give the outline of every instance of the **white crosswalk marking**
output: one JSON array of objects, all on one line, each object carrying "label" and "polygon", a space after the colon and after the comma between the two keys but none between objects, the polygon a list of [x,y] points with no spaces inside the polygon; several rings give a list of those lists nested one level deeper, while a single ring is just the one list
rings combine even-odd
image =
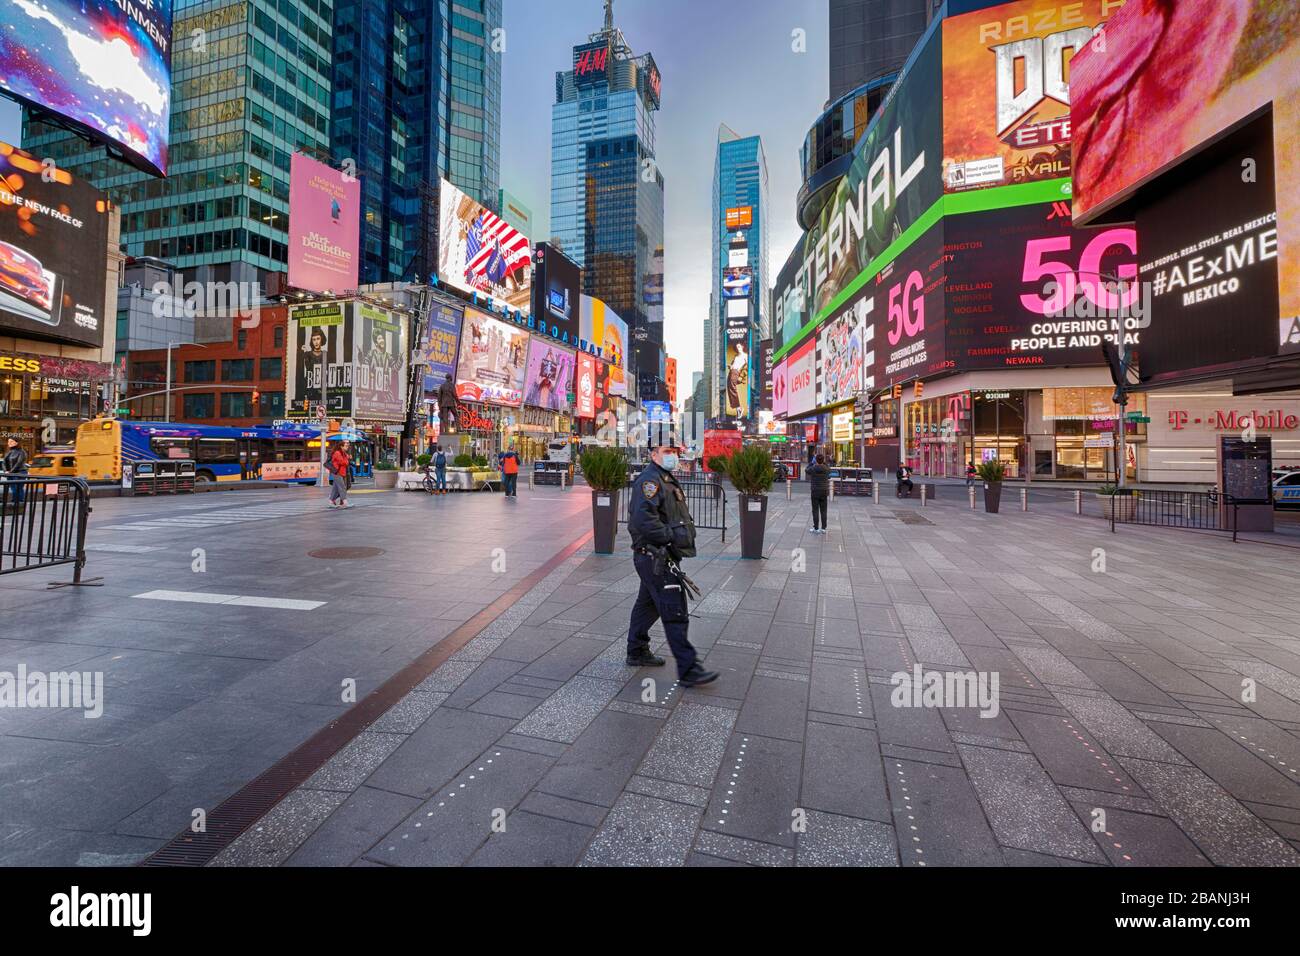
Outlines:
[{"label": "white crosswalk marking", "polygon": [[190,512],[129,520],[121,524],[112,524],[91,529],[92,534],[100,532],[149,531],[186,528],[191,529],[222,526],[277,518],[292,517],[322,511],[324,506],[320,500],[311,499],[301,501],[239,506],[202,513]]}]

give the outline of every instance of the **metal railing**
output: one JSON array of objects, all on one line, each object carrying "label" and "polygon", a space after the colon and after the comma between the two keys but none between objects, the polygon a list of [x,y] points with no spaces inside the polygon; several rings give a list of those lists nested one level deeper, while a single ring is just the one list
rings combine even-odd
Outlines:
[{"label": "metal railing", "polygon": [[[686,498],[687,505],[697,529],[720,530],[722,534],[722,543],[726,540],[727,497],[725,488],[719,481],[705,480],[679,481]],[[631,487],[623,487],[619,496],[618,521],[622,524],[627,524]]]},{"label": "metal railing", "polygon": [[1095,497],[1102,507],[1103,517],[1110,521],[1113,531],[1115,524],[1131,524],[1204,530],[1223,530],[1221,502],[1214,494],[1203,492],[1132,489],[1124,489],[1113,496],[1099,495]]},{"label": "metal railing", "polygon": [[98,585],[100,578],[82,580],[82,572],[86,562],[85,539],[90,509],[90,488],[84,479],[71,477],[43,478],[7,477],[0,482],[0,575],[70,564],[74,565],[74,576],[71,582],[51,582],[50,587]]},{"label": "metal railing", "polygon": [[196,480],[196,466],[194,461],[189,459],[160,459],[162,460],[136,462],[125,466],[131,468],[129,490],[132,495],[150,495],[194,492]]}]

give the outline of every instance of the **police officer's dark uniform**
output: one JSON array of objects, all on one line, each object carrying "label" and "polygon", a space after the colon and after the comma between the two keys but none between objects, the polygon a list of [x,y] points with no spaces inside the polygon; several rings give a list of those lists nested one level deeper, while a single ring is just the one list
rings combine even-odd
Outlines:
[{"label": "police officer's dark uniform", "polygon": [[642,583],[631,614],[628,638],[627,663],[632,666],[660,666],[665,661],[650,652],[649,630],[656,620],[662,620],[669,645],[676,660],[680,682],[686,686],[694,686],[714,681],[719,674],[704,669],[699,663],[696,652],[688,639],[688,609],[686,587],[677,570],[677,563],[681,558],[695,556],[695,528],[682,488],[673,474],[652,461],[632,484],[630,491],[629,522],[635,566]]}]

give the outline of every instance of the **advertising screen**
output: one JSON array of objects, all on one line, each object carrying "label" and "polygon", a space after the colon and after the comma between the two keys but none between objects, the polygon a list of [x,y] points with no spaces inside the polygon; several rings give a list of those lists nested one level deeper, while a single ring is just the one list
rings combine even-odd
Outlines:
[{"label": "advertising screen", "polygon": [[1073,229],[1067,204],[1060,202],[1006,208],[946,217],[944,229],[947,283],[942,300],[946,311],[947,356],[959,370],[1101,364],[1101,341],[1123,333],[1123,343],[1141,345],[1142,328],[1150,319],[1149,301],[1144,302],[1136,282],[1137,240],[1134,228]]},{"label": "advertising screen", "polygon": [[[1273,142],[1272,117],[1265,115],[1179,167],[1179,189],[1139,208],[1136,223],[1140,240],[1140,280],[1153,291],[1151,328],[1142,332],[1141,369],[1143,378],[1241,360],[1272,356],[1278,352],[1278,232],[1272,150]],[[1255,162],[1255,181],[1243,182],[1242,171],[1245,162]],[[1213,202],[1188,203],[1185,194],[1214,197]]]},{"label": "advertising screen", "polygon": [[666,357],[665,362],[665,382],[668,390],[669,402],[673,404],[677,403],[677,360],[672,357]]},{"label": "advertising screen", "polygon": [[772,379],[772,410],[774,415],[784,417],[788,412],[787,363],[785,359],[773,366]]},{"label": "advertising screen", "polygon": [[881,386],[928,376],[950,368],[945,356],[944,333],[944,265],[941,245],[944,225],[941,221],[873,277],[870,287],[874,302],[876,385]]},{"label": "advertising screen", "polygon": [[166,174],[170,117],[172,4],[163,0],[0,0],[0,88],[25,102],[50,111],[84,128],[97,140],[119,149],[133,166],[159,177]]},{"label": "advertising screen", "polygon": [[767,339],[759,343],[762,373],[761,377],[760,402],[761,407],[769,411],[772,409],[773,365],[772,359],[773,351],[771,339]]},{"label": "advertising screen", "polygon": [[520,406],[523,396],[529,333],[518,326],[491,317],[471,309],[466,309],[462,327],[457,368],[457,398],[465,400],[510,406]]},{"label": "advertising screen", "polygon": [[358,287],[361,185],[359,180],[302,154],[296,153],[291,156],[288,279],[290,286],[317,292],[345,292]]},{"label": "advertising screen", "polygon": [[566,414],[572,413],[572,406],[569,396],[574,390],[575,364],[575,352],[538,336],[532,336],[529,343],[524,402],[526,404]]},{"label": "advertising screen", "polygon": [[743,338],[732,339],[729,331],[725,354],[726,368],[724,395],[724,415],[745,418],[749,416],[752,405],[752,384],[753,360],[750,354],[750,341],[747,331]]},{"label": "advertising screen", "polygon": [[580,313],[580,339],[600,347],[602,357],[607,366],[606,375],[606,394],[613,396],[627,396],[627,381],[626,362],[628,343],[628,331],[626,323],[600,299],[582,294]]},{"label": "advertising screen", "polygon": [[586,352],[579,352],[577,356],[577,378],[575,394],[576,398],[576,403],[575,413],[577,418],[594,418],[595,408],[596,378],[598,374],[597,360]]},{"label": "advertising screen", "polygon": [[509,307],[529,314],[531,308],[531,250],[528,238],[508,223],[466,195],[448,181],[440,180],[438,277],[463,292],[484,294],[499,307]]},{"label": "advertising screen", "polygon": [[[906,231],[941,198],[940,154],[942,145],[941,98],[934,93],[940,88],[940,33],[937,29],[914,51],[904,71],[856,147],[853,162],[812,229],[806,233],[784,269],[773,292],[773,328],[782,328],[784,341],[775,354],[778,359],[813,331],[814,325],[842,303],[835,300],[850,295],[849,286],[896,240],[910,241]],[[787,312],[793,305],[804,325],[796,329]]]},{"label": "advertising screen", "polygon": [[752,206],[729,208],[725,212],[725,225],[728,230],[752,227]]},{"label": "advertising screen", "polygon": [[573,47],[572,67],[575,83],[580,87],[589,86],[606,81],[611,57],[609,39],[598,41]]},{"label": "advertising screen", "polygon": [[643,403],[647,417],[647,421],[652,424],[666,423],[670,423],[672,418],[670,404],[666,401],[647,401]]},{"label": "advertising screen", "polygon": [[317,419],[316,411],[322,402],[322,386],[328,378],[326,409],[330,417],[350,417],[353,413],[353,314],[344,301],[329,302],[289,307],[288,314],[289,346],[286,350],[286,416],[293,419]]},{"label": "advertising screen", "polygon": [[788,402],[787,407],[787,417],[794,418],[812,410],[815,406],[816,393],[815,388],[815,340],[810,339],[794,350],[788,358],[787,367]]},{"label": "advertising screen", "polygon": [[457,353],[463,310],[453,306],[436,302],[432,305],[420,347],[422,358],[426,366],[423,382],[423,391],[434,393],[450,373],[454,381]]},{"label": "advertising screen", "polygon": [[652,323],[663,323],[664,287],[664,251],[661,245],[651,254],[643,279],[643,292],[642,299],[645,306],[645,313],[648,321]]},{"label": "advertising screen", "polygon": [[1071,175],[1070,58],[1092,39],[1094,29],[1121,5],[1113,0],[1021,0],[950,17],[943,21],[944,146],[943,177],[947,192],[1054,179]]},{"label": "advertising screen", "polygon": [[96,347],[103,345],[110,209],[102,192],[60,169],[50,182],[39,159],[0,142],[0,331]]},{"label": "advertising screen", "polygon": [[580,321],[581,271],[577,264],[546,243],[538,243],[534,249],[532,282],[534,299],[531,312],[537,322],[545,324],[547,334],[566,342],[574,342],[580,336]]},{"label": "advertising screen", "polygon": [[407,320],[404,315],[361,302],[353,302],[348,305],[354,314],[356,368],[353,375],[354,391],[354,414],[359,417],[402,422],[406,415],[407,380],[406,367],[408,348]]},{"label": "advertising screen", "polygon": [[752,271],[747,267],[728,267],[725,271],[721,286],[723,298],[734,299],[739,298],[748,299],[751,295],[753,283]]},{"label": "advertising screen", "polygon": [[864,290],[835,317],[824,324],[817,336],[818,363],[820,370],[817,392],[817,407],[831,405],[852,399],[864,388],[870,349],[868,336],[868,319],[873,308],[875,299],[869,290]]},{"label": "advertising screen", "polygon": [[[1071,63],[1072,120],[1075,128],[1074,212],[1079,222],[1090,221],[1128,199],[1141,186],[1258,111],[1271,105],[1273,114],[1275,181],[1283,186],[1277,193],[1279,312],[1288,333],[1300,311],[1300,191],[1293,185],[1300,180],[1300,72],[1295,51],[1300,40],[1300,7],[1292,0],[1182,0],[1178,4],[1154,0],[1130,0],[1106,24],[1107,49],[1086,48]],[[1193,46],[1199,53],[1191,59],[1176,54]]]}]

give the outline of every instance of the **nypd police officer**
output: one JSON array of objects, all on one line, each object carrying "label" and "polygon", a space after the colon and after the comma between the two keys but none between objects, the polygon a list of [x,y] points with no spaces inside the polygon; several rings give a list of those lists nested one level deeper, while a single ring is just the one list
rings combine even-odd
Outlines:
[{"label": "nypd police officer", "polygon": [[640,589],[631,613],[626,663],[630,666],[662,666],[666,661],[650,651],[649,630],[656,620],[662,620],[669,645],[676,660],[679,679],[684,686],[696,686],[714,681],[719,673],[703,669],[688,638],[688,588],[694,587],[680,570],[680,559],[695,556],[695,528],[682,487],[672,473],[678,462],[677,447],[665,444],[652,449],[652,461],[631,485],[629,505],[629,522],[635,565],[640,581]]}]

